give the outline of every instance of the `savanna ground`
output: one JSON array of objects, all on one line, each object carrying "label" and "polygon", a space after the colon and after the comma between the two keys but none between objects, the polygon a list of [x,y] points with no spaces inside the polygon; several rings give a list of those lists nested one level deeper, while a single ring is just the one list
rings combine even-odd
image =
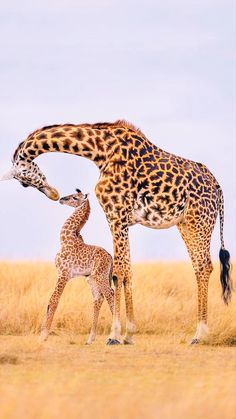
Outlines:
[{"label": "savanna ground", "polygon": [[91,298],[89,289],[84,279],[73,280],[67,286],[56,314],[49,340],[43,344],[38,341],[38,335],[49,297],[54,287],[56,276],[53,265],[44,263],[1,263],[0,264],[0,300],[1,304],[0,325],[0,418],[44,418],[115,419],[198,418],[227,419],[236,418],[235,390],[236,386],[236,318],[235,295],[228,307],[223,305],[219,280],[219,263],[215,264],[209,287],[209,315],[210,337],[205,343],[194,347],[188,344],[195,331],[197,310],[196,285],[191,265],[187,263],[134,264],[134,299],[138,330],[134,346],[109,347],[104,344],[109,331],[111,319],[106,303],[102,306],[98,331],[99,335],[93,346],[85,346],[86,338],[90,328]]}]

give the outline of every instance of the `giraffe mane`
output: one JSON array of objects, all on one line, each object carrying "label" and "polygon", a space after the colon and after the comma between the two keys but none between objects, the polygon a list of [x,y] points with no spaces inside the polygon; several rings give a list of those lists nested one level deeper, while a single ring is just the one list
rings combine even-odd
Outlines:
[{"label": "giraffe mane", "polygon": [[[57,124],[45,126],[42,128],[37,129],[28,135],[27,139],[29,139],[38,132],[44,131],[45,130],[52,129],[60,127],[69,127],[67,126],[76,127],[91,127],[96,129],[110,127],[120,127],[127,128],[131,130],[136,132],[145,137],[145,136],[141,130],[131,123],[123,119],[119,120],[114,121],[116,122],[100,122],[89,124],[91,123],[73,124],[71,123]],[[23,144],[24,140],[23,142],[19,144],[19,147]]]},{"label": "giraffe mane", "polygon": [[114,125],[120,126],[126,128],[130,129],[131,130],[136,132],[145,137],[144,133],[137,127],[133,124],[127,121],[122,119],[123,120],[119,120],[115,121]]},{"label": "giraffe mane", "polygon": [[109,127],[120,127],[131,130],[145,138],[147,137],[144,134],[141,130],[131,123],[123,119],[119,119],[121,120],[117,120],[114,122],[99,122],[91,124],[87,123],[79,124],[63,123],[65,124],[57,124],[45,126],[41,128],[37,129],[30,133],[26,139],[26,140],[20,142],[13,155],[13,157],[12,161],[14,162],[18,154],[18,153],[25,141],[29,140],[38,132],[39,132],[60,127],[69,126],[74,127],[78,126],[79,127],[91,127],[95,129],[99,129]]},{"label": "giraffe mane", "polygon": [[[127,128],[145,137],[144,133],[138,128],[133,124],[123,119],[119,120],[114,121],[116,122],[102,122],[91,124],[92,127],[97,128],[105,128],[106,126],[109,127],[118,127]],[[90,124],[83,124],[80,126],[90,126]]]},{"label": "giraffe mane", "polygon": [[13,155],[12,162],[14,162],[18,154],[18,153],[22,146],[24,142],[25,141],[21,141],[18,146],[15,150]]}]

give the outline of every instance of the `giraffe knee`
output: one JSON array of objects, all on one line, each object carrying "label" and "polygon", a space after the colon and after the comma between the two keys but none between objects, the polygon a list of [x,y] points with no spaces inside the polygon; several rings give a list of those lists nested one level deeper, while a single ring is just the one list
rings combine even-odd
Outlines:
[{"label": "giraffe knee", "polygon": [[208,259],[206,263],[205,262],[203,269],[205,273],[206,271],[209,276],[212,272],[213,270],[213,265],[211,261],[211,259]]},{"label": "giraffe knee", "polygon": [[208,258],[208,259],[200,261],[199,262],[194,264],[194,270],[197,278],[199,278],[203,276],[206,274],[210,275],[212,273],[213,269],[213,265],[210,258]]},{"label": "giraffe knee", "polygon": [[98,293],[97,292],[94,296],[94,304],[99,304],[103,302],[104,298],[104,296],[102,294]]}]

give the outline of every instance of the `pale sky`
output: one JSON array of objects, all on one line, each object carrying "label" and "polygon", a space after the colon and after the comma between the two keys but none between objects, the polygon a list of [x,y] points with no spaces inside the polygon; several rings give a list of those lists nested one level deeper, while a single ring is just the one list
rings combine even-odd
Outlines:
[{"label": "pale sky", "polygon": [[[218,1],[165,0],[125,1],[65,0],[15,1],[2,2],[0,16],[0,112],[1,116],[0,155],[0,176],[10,167],[12,155],[17,145],[32,131],[45,125],[68,122],[73,123],[112,121],[123,118],[137,125],[153,143],[167,151],[204,163],[212,171],[223,188],[225,199],[225,243],[232,256],[236,257],[236,251],[235,130],[235,2],[230,0]],[[0,259],[42,259],[53,260],[59,245],[59,233],[64,220],[71,213],[71,209],[49,200],[42,194],[31,188],[23,189],[17,181],[0,182],[1,205],[0,210]],[[59,190],[61,196],[72,193],[75,187],[90,193],[91,216],[81,234],[88,243],[101,245],[112,253],[112,243],[110,231],[104,215],[95,197],[94,190],[99,173],[95,165],[86,159],[70,155],[50,153],[40,156],[36,161],[47,177],[48,181]],[[130,236],[132,260],[188,259],[187,253],[176,227],[163,231],[136,226],[130,229]],[[217,222],[212,241],[212,258],[217,259],[220,246],[219,226]]]}]

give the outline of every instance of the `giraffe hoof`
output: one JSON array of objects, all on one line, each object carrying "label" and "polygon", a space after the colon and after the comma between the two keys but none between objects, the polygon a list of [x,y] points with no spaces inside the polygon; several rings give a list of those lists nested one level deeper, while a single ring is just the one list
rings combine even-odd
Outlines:
[{"label": "giraffe hoof", "polygon": [[48,339],[48,335],[49,335],[48,331],[44,330],[43,330],[40,335],[39,338],[39,342],[43,342],[47,340]]},{"label": "giraffe hoof", "polygon": [[120,344],[119,340],[115,339],[113,339],[109,338],[106,343],[108,345],[119,345]]},{"label": "giraffe hoof", "polygon": [[193,345],[199,344],[199,339],[195,338],[193,340],[192,338],[191,345]]}]

